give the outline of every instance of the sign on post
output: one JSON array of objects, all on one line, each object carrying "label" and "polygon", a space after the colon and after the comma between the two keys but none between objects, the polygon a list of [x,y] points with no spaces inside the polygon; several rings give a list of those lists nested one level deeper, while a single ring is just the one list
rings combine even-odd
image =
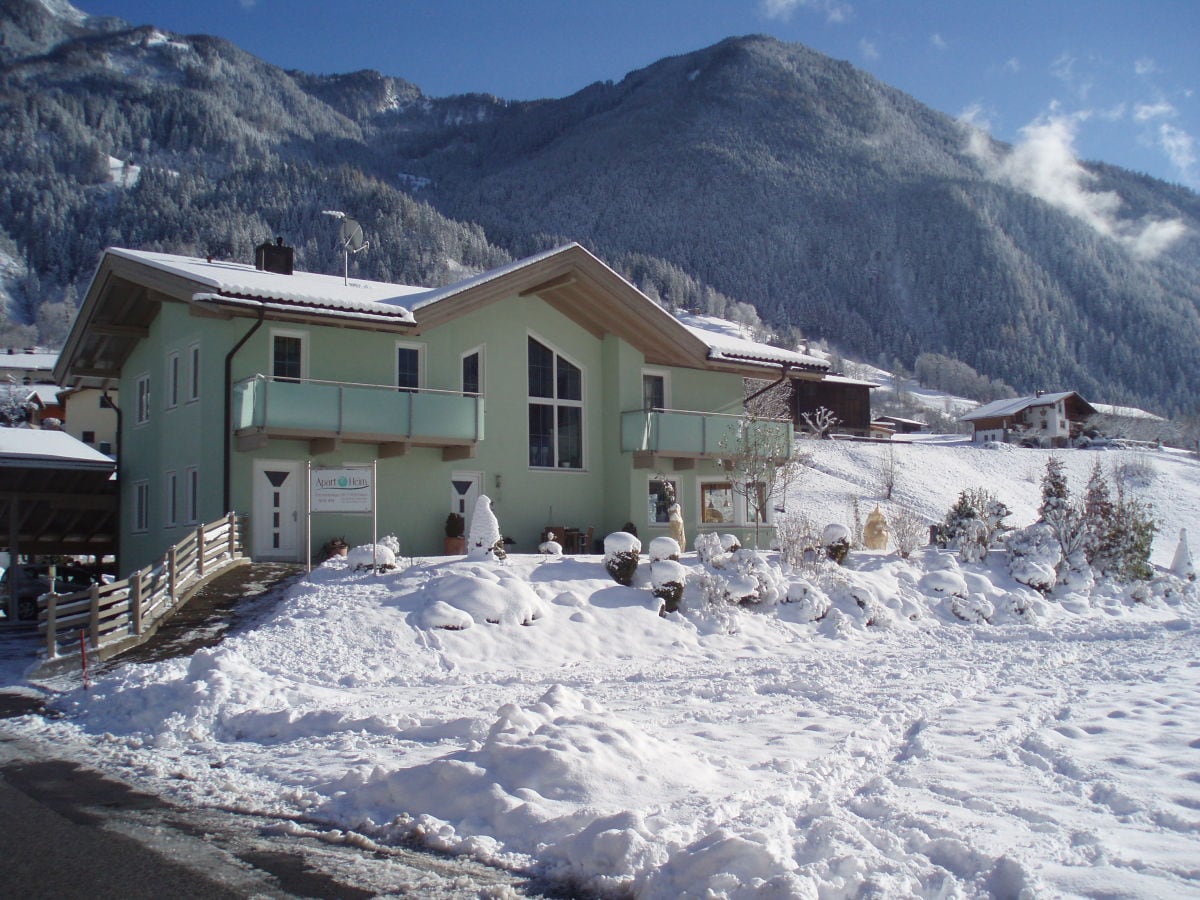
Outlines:
[{"label": "sign on post", "polygon": [[311,512],[368,513],[373,511],[374,489],[373,466],[336,468],[312,468],[311,473]]}]

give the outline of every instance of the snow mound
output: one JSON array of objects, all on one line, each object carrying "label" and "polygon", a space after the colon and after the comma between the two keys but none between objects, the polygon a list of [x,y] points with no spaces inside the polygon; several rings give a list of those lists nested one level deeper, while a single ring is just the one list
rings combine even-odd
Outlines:
[{"label": "snow mound", "polygon": [[525,580],[514,578],[501,578],[478,572],[445,574],[428,583],[424,590],[425,604],[417,613],[415,624],[425,629],[438,628],[463,629],[475,624],[527,625],[547,614],[546,604]]}]

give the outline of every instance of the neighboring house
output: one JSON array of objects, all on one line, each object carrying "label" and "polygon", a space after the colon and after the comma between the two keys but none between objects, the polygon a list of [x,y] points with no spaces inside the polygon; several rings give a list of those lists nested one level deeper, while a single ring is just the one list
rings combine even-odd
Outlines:
[{"label": "neighboring house", "polygon": [[8,381],[12,383],[28,385],[53,383],[53,370],[58,357],[57,353],[38,348],[16,349],[0,350],[0,381]]},{"label": "neighboring house", "polygon": [[1064,446],[1082,433],[1086,420],[1095,413],[1095,408],[1074,391],[1051,393],[1038,391],[1034,396],[1004,399],[985,404],[959,417],[960,421],[969,422],[973,429],[973,440],[977,442],[1031,442],[1043,446]]},{"label": "neighboring house", "polygon": [[910,419],[892,415],[879,415],[873,420],[872,425],[880,427],[889,431],[893,434],[909,434],[922,432],[928,429],[929,425],[923,421]]},{"label": "neighboring house", "polygon": [[59,390],[58,397],[63,410],[64,430],[77,439],[106,455],[113,456],[117,450],[117,429],[119,402],[117,389],[106,391],[95,388],[68,388]]},{"label": "neighboring house", "polygon": [[59,387],[47,384],[30,386],[25,394],[24,404],[30,410],[29,421],[32,426],[43,427],[57,422],[59,428],[65,417],[65,410],[59,399]]},{"label": "neighboring house", "polygon": [[839,375],[827,374],[819,380],[795,380],[793,384],[792,415],[796,429],[803,431],[809,429],[803,415],[815,415],[818,409],[823,407],[831,411],[838,420],[832,432],[864,436],[871,435],[870,391],[880,386],[872,382]]},{"label": "neighboring house", "polygon": [[62,385],[120,389],[121,568],[126,570],[153,560],[197,524],[233,511],[249,515],[249,546],[253,557],[299,561],[334,536],[361,543],[372,533],[370,517],[315,512],[306,547],[306,466],[378,465],[378,533],[398,535],[403,555],[441,554],[447,512],[472,513],[476,496],[489,495],[504,533],[521,550],[534,550],[548,524],[594,530],[598,538],[631,522],[644,539],[668,532],[668,486],[680,501],[690,537],[701,528],[700,510],[712,507],[722,518],[710,527],[747,535],[753,523],[717,457],[741,424],[771,437],[780,459],[793,451],[790,421],[749,421],[741,414],[745,379],[820,378],[826,364],[810,356],[687,328],[580,246],[571,244],[442,288],[428,289],[301,273],[262,271],[247,265],[120,249],[106,250],[54,372]]},{"label": "neighboring house", "polygon": [[1093,403],[1095,413],[1084,423],[1087,434],[1110,438],[1144,442],[1177,442],[1180,436],[1178,428],[1169,420],[1140,408]]}]

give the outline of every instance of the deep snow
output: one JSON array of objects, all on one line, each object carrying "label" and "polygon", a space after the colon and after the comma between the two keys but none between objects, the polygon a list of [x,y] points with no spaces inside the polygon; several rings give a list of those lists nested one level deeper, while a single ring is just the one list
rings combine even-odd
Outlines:
[{"label": "deep snow", "polygon": [[[661,617],[645,559],[631,589],[614,584],[597,557],[511,556],[503,563],[442,559],[403,561],[397,571],[377,575],[334,560],[297,584],[264,623],[190,659],[113,669],[90,689],[68,689],[54,700],[66,718],[15,720],[27,737],[50,741],[173,799],[314,820],[384,841],[408,838],[510,867],[531,866],[590,890],[648,897],[1033,896],[1196,896],[1200,889],[1200,600],[1169,580],[1137,593],[1113,583],[1044,599],[1008,578],[998,552],[979,565],[927,548],[906,561],[889,552],[853,552],[845,565],[774,574],[790,602],[763,606],[707,605],[703,594],[723,576],[688,553],[680,561],[693,572],[682,613]],[[880,502],[880,471],[896,459],[896,497],[939,520],[962,488],[986,486],[1012,507],[1015,526],[1033,521],[1047,452],[927,442],[915,446],[810,442],[811,466],[787,502],[820,524],[850,522],[855,497],[863,519]],[[1200,462],[1178,453],[1061,451],[1073,487],[1080,490],[1095,458],[1116,468],[1165,521],[1153,560],[1170,564],[1179,528],[1200,523]]]}]

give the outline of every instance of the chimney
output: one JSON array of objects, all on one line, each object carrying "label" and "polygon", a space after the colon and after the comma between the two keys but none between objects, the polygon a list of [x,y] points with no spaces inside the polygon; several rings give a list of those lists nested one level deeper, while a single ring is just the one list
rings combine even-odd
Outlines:
[{"label": "chimney", "polygon": [[1043,396],[1045,392],[1043,389],[1035,389],[1035,398],[1039,398]]},{"label": "chimney", "polygon": [[282,237],[277,237],[274,245],[269,240],[255,248],[255,266],[258,270],[287,275],[293,274],[294,256],[293,247],[285,246]]}]

